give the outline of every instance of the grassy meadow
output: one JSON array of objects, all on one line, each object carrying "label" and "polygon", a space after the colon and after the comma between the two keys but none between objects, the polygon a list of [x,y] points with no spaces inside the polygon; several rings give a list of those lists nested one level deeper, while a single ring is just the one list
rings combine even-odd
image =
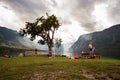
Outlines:
[{"label": "grassy meadow", "polygon": [[45,55],[42,55],[38,56],[33,56],[25,57],[7,58],[0,58],[0,80],[120,80],[120,60],[110,59],[69,59],[65,57],[61,57],[49,58]]}]

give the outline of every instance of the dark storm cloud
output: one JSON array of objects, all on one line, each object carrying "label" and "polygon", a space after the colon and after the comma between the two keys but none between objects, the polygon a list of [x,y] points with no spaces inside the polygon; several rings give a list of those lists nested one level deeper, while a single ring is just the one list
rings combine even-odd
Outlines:
[{"label": "dark storm cloud", "polygon": [[71,13],[75,19],[77,19],[80,23],[83,28],[87,31],[95,31],[96,27],[95,29],[97,23],[95,19],[92,14],[92,13],[94,10],[94,6],[97,4],[103,3],[103,0],[73,0],[75,1],[73,5],[75,6],[72,7],[73,11],[72,9]]},{"label": "dark storm cloud", "polygon": [[[98,24],[105,25],[101,23],[97,23],[94,16],[92,14],[93,10],[94,12],[95,5],[103,4],[107,4],[109,6],[105,9],[107,10],[108,20],[110,20],[110,21],[114,23],[112,24],[119,24],[120,22],[120,5],[119,7],[120,3],[120,0],[75,0],[72,2],[71,3],[72,6],[68,6],[71,8],[71,14],[75,19],[79,21],[83,28],[88,31],[95,31],[96,29],[96,25]],[[99,26],[97,27],[101,27],[103,26]],[[108,27],[107,25],[106,27]]]},{"label": "dark storm cloud", "polygon": [[22,21],[26,20],[24,21],[29,20],[33,20],[33,18],[36,18],[40,16],[49,11],[48,9],[42,0],[36,0],[38,1],[34,0],[0,0],[5,4],[7,4],[10,8],[10,9],[14,11],[19,18],[21,18]]},{"label": "dark storm cloud", "polygon": [[[62,24],[67,25],[72,24],[72,22],[70,21],[74,20],[78,21],[84,29],[84,30],[88,31],[92,32],[90,31],[95,31],[96,29],[96,25],[98,24],[102,25],[102,24],[97,22],[95,18],[92,14],[93,10],[94,12],[95,5],[103,4],[107,4],[108,6],[109,7],[105,9],[107,9],[108,19],[115,23],[120,23],[120,10],[119,3],[120,5],[120,0],[64,0],[62,4],[59,4],[59,6],[57,6],[59,2],[59,0],[58,1],[56,0],[0,0],[0,4],[1,2],[7,5],[3,6],[4,8],[9,9],[15,12],[16,15],[24,22],[28,21],[29,20],[36,20],[34,19],[43,15],[45,15],[46,12],[50,13],[54,13],[56,15],[59,13],[63,14],[58,17],[62,16],[61,19]],[[55,11],[56,10],[59,12],[55,13]],[[52,12],[51,9],[51,8],[53,8]],[[67,15],[65,14],[63,13],[67,13]],[[101,27],[103,26],[98,26]]]},{"label": "dark storm cloud", "polygon": [[112,20],[110,21],[115,23],[113,24],[120,24],[120,0],[113,0],[112,2],[108,2],[108,4],[109,8],[107,9],[109,14],[107,15],[109,15],[109,19]]},{"label": "dark storm cloud", "polygon": [[97,21],[96,23],[95,17],[93,17],[92,13],[94,10],[95,5],[107,2],[107,0],[106,1],[104,0],[73,0],[71,1],[67,0],[64,4],[63,6],[65,7],[62,9],[66,9],[66,8],[70,9],[70,16],[71,14],[70,18],[71,17],[78,21],[81,25],[86,31],[95,31],[96,29]]}]

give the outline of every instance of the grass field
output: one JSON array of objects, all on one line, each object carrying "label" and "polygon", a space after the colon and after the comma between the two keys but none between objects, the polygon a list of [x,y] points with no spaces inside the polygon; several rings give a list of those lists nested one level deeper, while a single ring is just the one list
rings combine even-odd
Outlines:
[{"label": "grass field", "polygon": [[69,59],[65,57],[61,57],[49,58],[45,56],[32,56],[30,57],[25,57],[7,58],[0,58],[0,80],[120,80],[120,60],[108,59]]}]

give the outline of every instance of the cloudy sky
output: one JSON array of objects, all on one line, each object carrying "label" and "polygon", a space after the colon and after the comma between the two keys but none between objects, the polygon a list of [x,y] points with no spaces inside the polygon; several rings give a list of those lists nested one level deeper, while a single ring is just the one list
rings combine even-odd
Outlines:
[{"label": "cloudy sky", "polygon": [[64,42],[71,42],[77,40],[80,35],[83,34],[92,32],[96,31],[100,31],[111,26],[115,24],[119,24],[120,22],[120,10],[119,3],[120,5],[120,0],[0,0],[0,26],[8,27],[8,28],[19,31],[19,29],[25,27],[25,22],[29,21],[33,22],[37,18],[43,16],[45,16],[46,12],[50,14],[55,14],[59,19],[62,24],[62,26],[61,26],[56,34],[63,39]]}]

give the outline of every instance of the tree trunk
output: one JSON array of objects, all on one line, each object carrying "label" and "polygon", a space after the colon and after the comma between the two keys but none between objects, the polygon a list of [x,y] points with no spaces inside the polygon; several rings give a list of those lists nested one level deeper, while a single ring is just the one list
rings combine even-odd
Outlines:
[{"label": "tree trunk", "polygon": [[49,57],[53,56],[52,55],[52,46],[49,46]]},{"label": "tree trunk", "polygon": [[53,44],[51,44],[48,46],[49,50],[49,57],[53,57],[54,55],[54,49]]}]

